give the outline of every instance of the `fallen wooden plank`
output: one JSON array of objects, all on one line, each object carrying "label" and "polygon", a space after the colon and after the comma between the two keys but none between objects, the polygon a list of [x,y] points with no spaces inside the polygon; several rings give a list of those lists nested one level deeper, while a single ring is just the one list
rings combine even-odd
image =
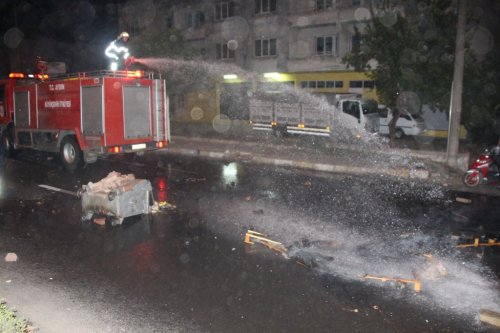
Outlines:
[{"label": "fallen wooden plank", "polygon": [[487,243],[480,243],[480,239],[478,238],[474,238],[474,243],[470,244],[461,244],[457,245],[458,248],[475,247],[481,247],[496,246],[500,246],[500,242],[499,242],[495,239],[489,239],[488,238]]},{"label": "fallen wooden plank", "polygon": [[287,250],[285,246],[281,243],[267,238],[261,233],[252,230],[248,230],[246,234],[245,233],[244,243],[248,244],[249,245],[253,245],[255,241],[256,242],[261,244],[274,251],[284,255],[286,256]]},{"label": "fallen wooden plank", "polygon": [[498,327],[500,327],[500,313],[485,309],[481,309],[480,312],[480,321]]},{"label": "fallen wooden plank", "polygon": [[457,197],[456,200],[458,202],[466,204],[470,204],[472,201],[472,200],[467,198]]},{"label": "fallen wooden plank", "polygon": [[410,279],[394,278],[383,276],[378,276],[368,275],[368,274],[363,277],[365,279],[370,279],[377,280],[383,282],[394,282],[406,284],[413,284],[415,293],[416,292],[420,292],[421,290],[421,283],[419,280],[415,279]]}]

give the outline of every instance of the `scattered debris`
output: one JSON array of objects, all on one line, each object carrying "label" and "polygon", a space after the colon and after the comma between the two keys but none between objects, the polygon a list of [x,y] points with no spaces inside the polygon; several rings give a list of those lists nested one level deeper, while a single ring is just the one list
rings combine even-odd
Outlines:
[{"label": "scattered debris", "polygon": [[459,197],[457,197],[456,200],[458,202],[466,204],[469,204],[473,201],[470,199]]},{"label": "scattered debris", "polygon": [[351,308],[343,307],[342,310],[345,311],[356,313],[357,313],[360,311],[356,308]]},{"label": "scattered debris", "polygon": [[78,192],[74,192],[65,190],[60,188],[55,187],[43,184],[40,184],[39,187],[44,188],[48,190],[49,190],[62,193],[67,194],[74,196],[79,197],[79,196]]},{"label": "scattered debris", "polygon": [[419,269],[413,271],[414,278],[412,279],[395,278],[383,276],[366,275],[362,278],[377,280],[383,282],[395,282],[399,284],[409,284],[413,285],[413,289],[417,293],[421,291],[422,285],[421,281],[435,281],[447,276],[448,272],[447,270],[441,261],[435,259],[432,254],[424,254],[423,256],[425,259],[425,264]]},{"label": "scattered debris", "polygon": [[189,177],[184,179],[186,182],[190,182],[192,183],[197,182],[201,182],[206,181],[206,178],[199,178]]},{"label": "scattered debris", "polygon": [[481,309],[480,312],[480,321],[481,321],[485,323],[496,326],[496,327],[500,327],[500,313],[485,309]]},{"label": "scattered debris", "polygon": [[419,280],[415,279],[410,279],[394,278],[382,276],[365,275],[362,279],[370,279],[377,280],[383,282],[393,282],[405,284],[413,284],[414,286],[414,291],[416,292],[420,292],[421,290],[421,283]]},{"label": "scattered debris", "polygon": [[424,254],[425,259],[426,257],[426,262],[423,268],[419,270],[414,272],[414,275],[421,281],[426,280],[431,281],[435,281],[447,276],[448,272],[441,261],[437,260],[430,254]]},{"label": "scattered debris", "polygon": [[329,250],[338,248],[342,245],[339,241],[333,240],[320,240],[312,241],[304,237],[300,242],[294,242],[294,244],[288,247],[289,256],[293,259],[301,266],[308,268],[324,267],[334,261],[334,257],[330,255],[324,254],[330,252]]},{"label": "scattered debris", "polygon": [[456,246],[459,248],[476,247],[499,246],[500,246],[500,242],[497,241],[497,239],[488,239],[486,243],[480,243],[480,239],[479,237],[475,237],[473,242],[471,245],[470,243],[464,244],[460,244]]},{"label": "scattered debris", "polygon": [[6,258],[5,256],[5,261],[8,262],[16,262],[18,258],[16,253],[7,253]]},{"label": "scattered debris", "polygon": [[331,240],[323,240],[311,241],[307,239],[302,239],[302,247],[307,248],[311,247],[315,247],[320,249],[333,248],[338,248],[342,245],[339,241]]},{"label": "scattered debris", "polygon": [[326,256],[322,254],[313,252],[305,251],[297,251],[292,257],[295,261],[295,262],[301,266],[308,268],[324,267],[330,262],[334,261],[334,257],[330,256]]},{"label": "scattered debris", "polygon": [[176,209],[177,208],[176,205],[169,203],[165,201],[160,201],[162,202],[156,202],[152,205],[151,209],[151,213],[154,214],[159,212],[162,211],[170,210],[171,211]]},{"label": "scattered debris", "polygon": [[279,253],[288,258],[287,255],[287,249],[282,243],[266,238],[264,234],[252,230],[248,230],[245,236],[244,242],[247,244],[252,245],[256,242],[261,244],[278,253]]},{"label": "scattered debris", "polygon": [[93,220],[94,224],[101,225],[99,226],[104,226],[106,223],[106,218],[104,217],[95,217]]}]

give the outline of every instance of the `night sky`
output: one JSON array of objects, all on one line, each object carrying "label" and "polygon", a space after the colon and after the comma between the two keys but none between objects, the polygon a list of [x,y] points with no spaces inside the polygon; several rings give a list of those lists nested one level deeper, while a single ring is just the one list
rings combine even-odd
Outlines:
[{"label": "night sky", "polygon": [[0,15],[2,19],[0,25],[0,31],[3,37],[0,52],[1,76],[11,71],[35,71],[35,57],[38,55],[48,62],[64,62],[68,72],[88,70],[97,70],[105,68],[104,50],[106,45],[117,36],[118,24],[116,5],[123,1],[77,0],[5,0],[0,2]]}]

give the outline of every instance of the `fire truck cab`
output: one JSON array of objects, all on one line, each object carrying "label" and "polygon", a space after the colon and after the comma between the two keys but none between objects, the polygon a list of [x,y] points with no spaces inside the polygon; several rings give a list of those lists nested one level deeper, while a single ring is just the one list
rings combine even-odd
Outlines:
[{"label": "fire truck cab", "polygon": [[168,101],[164,80],[155,78],[150,74],[145,74],[141,71],[99,71],[97,72],[68,74],[49,78],[45,75],[27,75],[19,73],[11,73],[8,79],[0,80],[0,132],[6,157],[13,157],[18,149],[28,148],[60,154],[64,166],[68,171],[73,171],[85,163],[94,163],[98,157],[122,153],[136,153],[165,148],[170,140]]}]

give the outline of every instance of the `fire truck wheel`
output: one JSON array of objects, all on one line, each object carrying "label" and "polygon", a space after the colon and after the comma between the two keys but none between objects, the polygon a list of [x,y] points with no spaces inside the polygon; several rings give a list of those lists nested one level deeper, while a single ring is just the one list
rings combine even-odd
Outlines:
[{"label": "fire truck wheel", "polygon": [[83,155],[81,150],[74,137],[67,136],[61,141],[60,152],[62,162],[65,168],[69,171],[75,171],[79,167],[83,160]]},{"label": "fire truck wheel", "polygon": [[2,143],[5,156],[9,158],[15,158],[16,154],[16,150],[14,148],[12,130],[8,130],[3,133],[2,138]]}]

